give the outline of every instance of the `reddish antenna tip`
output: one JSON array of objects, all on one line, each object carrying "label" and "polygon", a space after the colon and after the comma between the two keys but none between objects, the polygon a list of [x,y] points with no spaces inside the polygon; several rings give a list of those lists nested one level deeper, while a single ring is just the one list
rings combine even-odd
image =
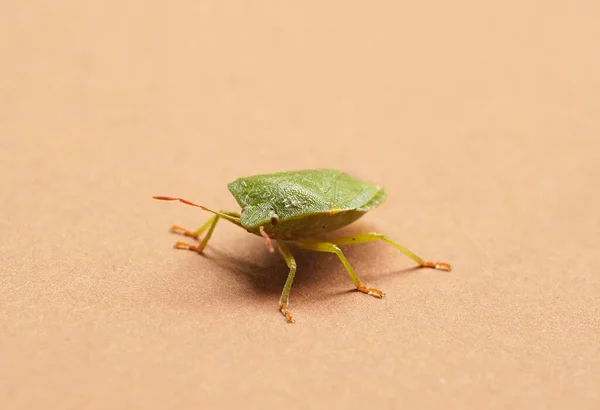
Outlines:
[{"label": "reddish antenna tip", "polygon": [[175,197],[161,196],[153,196],[153,198],[158,200],[175,201],[179,201],[185,204],[190,205],[195,207],[199,207],[205,209],[204,207],[191,202],[182,198]]}]

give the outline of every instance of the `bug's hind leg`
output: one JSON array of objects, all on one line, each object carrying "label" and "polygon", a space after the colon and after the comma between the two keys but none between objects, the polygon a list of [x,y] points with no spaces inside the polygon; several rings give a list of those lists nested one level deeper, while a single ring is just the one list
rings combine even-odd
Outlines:
[{"label": "bug's hind leg", "polygon": [[294,323],[295,321],[292,316],[288,309],[289,301],[289,296],[292,284],[295,276],[296,268],[296,263],[295,259],[287,246],[282,241],[278,241],[278,249],[281,255],[285,261],[289,269],[289,273],[282,292],[279,303],[281,312],[286,318],[289,323]]},{"label": "bug's hind leg", "polygon": [[[199,245],[193,245],[183,242],[177,242],[175,245],[176,248],[190,250],[202,253],[206,246],[214,231],[218,221],[221,217],[219,215],[215,215],[208,220],[205,224],[195,231],[190,231],[184,228],[175,225],[171,227],[171,232],[197,239],[208,229],[207,233],[201,241]],[[229,211],[219,211],[223,214],[235,217],[239,217],[239,214]]]},{"label": "bug's hind leg", "polygon": [[337,245],[345,245],[369,242],[381,240],[393,246],[414,261],[418,263],[420,267],[432,268],[442,270],[449,271],[453,270],[450,264],[445,262],[431,262],[425,261],[420,257],[408,249],[383,235],[372,232],[370,233],[364,233],[336,239],[332,239],[331,242]]},{"label": "bug's hind leg", "polygon": [[341,250],[336,244],[328,242],[294,242],[298,247],[319,252],[335,253],[349,274],[351,279],[358,290],[362,292],[379,298],[382,298],[386,295],[380,290],[373,288],[366,287],[359,278]]}]

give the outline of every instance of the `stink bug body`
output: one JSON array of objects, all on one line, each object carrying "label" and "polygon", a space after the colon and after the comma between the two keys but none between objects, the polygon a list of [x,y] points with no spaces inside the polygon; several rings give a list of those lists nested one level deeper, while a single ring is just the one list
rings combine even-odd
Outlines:
[{"label": "stink bug body", "polygon": [[338,245],[347,245],[381,240],[395,247],[422,267],[451,271],[451,266],[444,262],[427,262],[406,248],[379,233],[369,232],[335,239],[319,240],[320,236],[343,227],[355,221],[384,201],[387,194],[384,188],[355,178],[338,170],[320,169],[273,173],[240,178],[227,185],[241,208],[241,212],[221,210],[215,211],[181,198],[157,196],[153,199],[166,200],[177,200],[189,205],[199,207],[215,215],[196,231],[189,231],[177,226],[170,228],[173,232],[197,239],[206,231],[198,246],[177,241],[175,247],[202,253],[220,218],[225,219],[264,239],[268,250],[273,253],[272,239],[276,241],[277,248],[289,268],[289,273],[280,298],[280,310],[289,322],[295,322],[288,308],[289,295],[296,271],[296,262],[287,244],[310,250],[336,254],[349,274],[358,291],[380,298],[385,294],[381,291],[364,285],[351,266]]}]

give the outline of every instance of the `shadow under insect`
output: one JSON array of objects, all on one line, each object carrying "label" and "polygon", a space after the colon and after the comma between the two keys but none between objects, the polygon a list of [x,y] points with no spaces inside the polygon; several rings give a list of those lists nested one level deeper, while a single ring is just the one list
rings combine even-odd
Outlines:
[{"label": "shadow under insect", "polygon": [[[227,250],[213,245],[208,245],[202,253],[197,255],[208,263],[211,263],[232,274],[223,276],[222,281],[235,280],[245,286],[249,286],[249,292],[243,297],[271,303],[281,295],[289,270],[284,261],[279,254],[266,252],[263,242],[258,238],[241,237],[233,239]],[[297,271],[293,285],[293,295],[304,300],[314,300],[337,297],[350,293],[358,293],[343,265],[335,254],[319,253],[291,246],[297,265]],[[417,266],[392,272],[381,272],[377,267],[384,256],[389,254],[385,243],[365,243],[357,246],[344,246],[342,250],[364,283],[382,282],[383,278],[410,273],[421,268]],[[337,234],[324,236],[322,240],[363,232],[369,228],[365,223],[360,222],[353,226],[341,229]],[[240,295],[226,293],[222,296],[229,299],[228,304],[234,305],[239,302]],[[237,256],[241,253],[252,256]],[[198,271],[199,276],[203,273]],[[238,251],[244,249],[243,253]]]}]

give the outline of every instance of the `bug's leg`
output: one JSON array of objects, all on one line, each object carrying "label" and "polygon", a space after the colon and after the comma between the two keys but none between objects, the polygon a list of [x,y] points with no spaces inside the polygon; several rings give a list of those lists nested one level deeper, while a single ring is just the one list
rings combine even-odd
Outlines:
[{"label": "bug's leg", "polygon": [[176,225],[173,225],[170,229],[172,233],[175,233],[193,238],[198,239],[201,234],[213,223],[216,225],[216,219],[218,219],[218,216],[214,216],[208,220],[204,225],[195,231],[191,231]]},{"label": "bug's leg", "polygon": [[[178,242],[175,244],[175,248],[195,251],[202,253],[206,246],[214,231],[218,221],[222,217],[219,215],[215,215],[210,219],[196,231],[190,231],[184,228],[175,225],[171,227],[171,232],[197,239],[208,229],[208,231],[202,240],[199,245],[195,246],[184,242]],[[231,211],[220,210],[219,213],[235,217],[239,217],[238,213]]]},{"label": "bug's leg", "polygon": [[281,313],[284,315],[289,323],[294,323],[295,321],[292,316],[288,309],[289,301],[289,296],[292,284],[295,276],[296,268],[296,263],[295,259],[287,246],[284,242],[278,241],[277,243],[279,252],[285,261],[289,269],[288,277],[286,281],[281,295],[279,304]]},{"label": "bug's leg", "polygon": [[185,249],[194,251],[202,253],[208,241],[212,235],[219,219],[221,218],[217,215],[216,215],[211,218],[200,228],[194,232],[189,231],[183,228],[174,225],[171,229],[172,232],[182,234],[193,238],[198,239],[202,233],[208,229],[208,231],[202,240],[199,245],[191,245],[187,243],[183,242],[176,242],[175,247],[179,249]]},{"label": "bug's leg", "polygon": [[431,262],[425,261],[420,257],[408,249],[383,235],[372,232],[370,233],[364,233],[346,237],[334,239],[330,241],[337,245],[345,245],[369,242],[381,240],[393,246],[402,252],[411,259],[416,262],[422,267],[438,269],[447,271],[451,271],[452,268],[450,264],[445,262]]},{"label": "bug's leg", "polygon": [[384,297],[385,294],[380,290],[373,288],[366,287],[359,278],[341,250],[336,244],[327,242],[295,242],[296,245],[302,248],[319,252],[335,253],[348,272],[354,284],[358,290],[364,293],[380,298]]}]

